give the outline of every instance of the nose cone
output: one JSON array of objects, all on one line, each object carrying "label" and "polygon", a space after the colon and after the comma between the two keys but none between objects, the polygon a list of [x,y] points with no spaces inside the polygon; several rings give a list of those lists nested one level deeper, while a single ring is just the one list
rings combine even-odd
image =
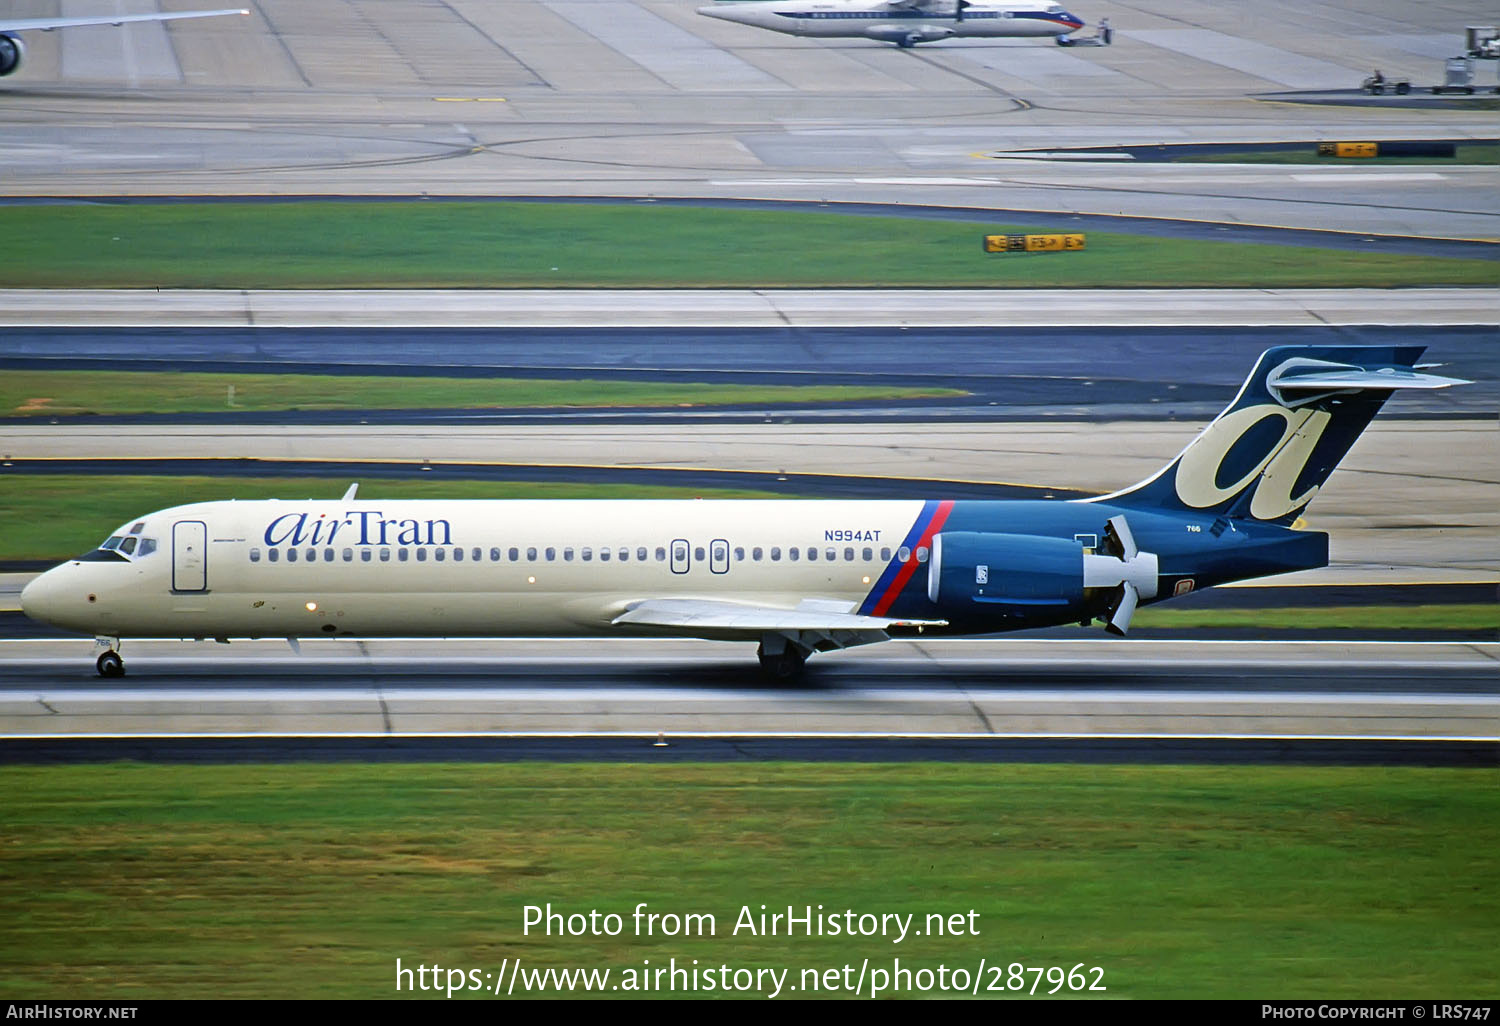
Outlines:
[{"label": "nose cone", "polygon": [[725,4],[721,5],[700,6],[696,9],[698,14],[717,19],[740,23],[750,23],[750,15],[743,9],[754,5],[746,4]]},{"label": "nose cone", "polygon": [[20,596],[22,611],[27,617],[40,622],[51,623],[56,605],[56,583],[51,571],[40,575],[23,587]]}]

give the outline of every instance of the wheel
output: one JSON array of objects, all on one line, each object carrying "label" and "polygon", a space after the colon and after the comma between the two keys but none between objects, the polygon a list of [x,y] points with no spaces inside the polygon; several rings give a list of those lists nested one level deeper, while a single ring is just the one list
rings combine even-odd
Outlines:
[{"label": "wheel", "polygon": [[1385,90],[1383,85],[1375,85],[1370,87],[1369,92],[1373,95],[1383,95]]},{"label": "wheel", "polygon": [[1395,88],[1395,92],[1399,95],[1405,95],[1409,93],[1410,89],[1410,85],[1407,83],[1400,83]]},{"label": "wheel", "polygon": [[801,676],[805,666],[805,657],[799,648],[789,644],[779,653],[771,654],[766,651],[763,642],[757,652],[762,670],[770,678],[777,681],[791,681]]},{"label": "wheel", "polygon": [[97,673],[103,677],[122,677],[125,673],[123,661],[119,654],[113,650],[109,650],[100,655],[96,662]]}]

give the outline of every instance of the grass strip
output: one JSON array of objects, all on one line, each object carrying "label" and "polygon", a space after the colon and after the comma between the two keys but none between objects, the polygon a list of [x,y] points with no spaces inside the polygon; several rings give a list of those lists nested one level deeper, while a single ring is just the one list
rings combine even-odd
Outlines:
[{"label": "grass strip", "polygon": [[[811,212],[700,208],[645,204],[595,205],[490,202],[308,202],[16,206],[0,208],[0,234],[10,242],[0,284],[9,287],[271,288],[426,287],[950,287],[1384,287],[1426,285],[1491,285],[1500,280],[1500,266],[1493,262],[1273,245],[1175,239],[1090,231],[1086,250],[1060,254],[986,254],[980,251],[983,234],[1041,231],[985,221],[949,222]],[[1061,214],[1053,230],[1069,231],[1070,220]]]},{"label": "grass strip", "polygon": [[1416,630],[1435,629],[1500,631],[1500,603],[1455,603],[1440,605],[1394,605],[1262,608],[1258,609],[1183,609],[1167,606],[1152,606],[1141,610],[1133,621],[1133,627],[1166,629],[1257,628],[1272,630]]},{"label": "grass strip", "polygon": [[0,416],[110,415],[289,410],[610,407],[691,407],[715,405],[775,405],[963,395],[961,390],[855,386],[807,386],[715,384],[583,379],[459,378],[296,374],[8,370],[0,379]]},{"label": "grass strip", "polygon": [[[1496,770],[900,764],[508,765],[121,765],[0,767],[5,806],[0,881],[0,996],[15,998],[388,998],[396,995],[395,962],[495,973],[508,958],[528,967],[626,968],[665,967],[790,968],[791,996],[808,996],[803,969],[948,966],[1102,966],[1105,998],[1420,998],[1440,994],[1493,997],[1500,935],[1500,780]],[[743,907],[755,915],[765,911],[885,913],[962,915],[954,936],[767,936],[733,931]],[[556,912],[620,914],[620,936],[523,934],[523,907],[550,903]],[[714,915],[712,936],[635,936],[630,913],[643,901],[647,912]]]}]

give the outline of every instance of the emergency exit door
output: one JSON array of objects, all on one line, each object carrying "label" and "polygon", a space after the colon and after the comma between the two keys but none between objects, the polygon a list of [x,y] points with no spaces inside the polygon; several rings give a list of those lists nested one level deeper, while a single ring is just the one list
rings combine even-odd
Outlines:
[{"label": "emergency exit door", "polygon": [[178,592],[200,592],[206,590],[206,524],[201,521],[181,521],[173,525],[173,565],[172,590]]}]

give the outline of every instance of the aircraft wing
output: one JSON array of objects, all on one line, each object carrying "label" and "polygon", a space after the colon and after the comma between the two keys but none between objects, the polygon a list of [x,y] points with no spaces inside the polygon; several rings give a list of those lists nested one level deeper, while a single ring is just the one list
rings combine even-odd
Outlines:
[{"label": "aircraft wing", "polygon": [[0,19],[0,33],[34,30],[47,31],[63,28],[102,25],[118,26],[130,22],[148,22],[233,15],[249,15],[248,9],[225,9],[221,10],[125,15],[59,18]]},{"label": "aircraft wing", "polygon": [[657,627],[692,636],[727,633],[751,635],[790,632],[881,632],[892,626],[945,626],[947,621],[875,617],[839,611],[832,606],[846,604],[809,601],[791,609],[707,599],[650,599],[633,604],[627,611],[614,619],[612,624]]}]

